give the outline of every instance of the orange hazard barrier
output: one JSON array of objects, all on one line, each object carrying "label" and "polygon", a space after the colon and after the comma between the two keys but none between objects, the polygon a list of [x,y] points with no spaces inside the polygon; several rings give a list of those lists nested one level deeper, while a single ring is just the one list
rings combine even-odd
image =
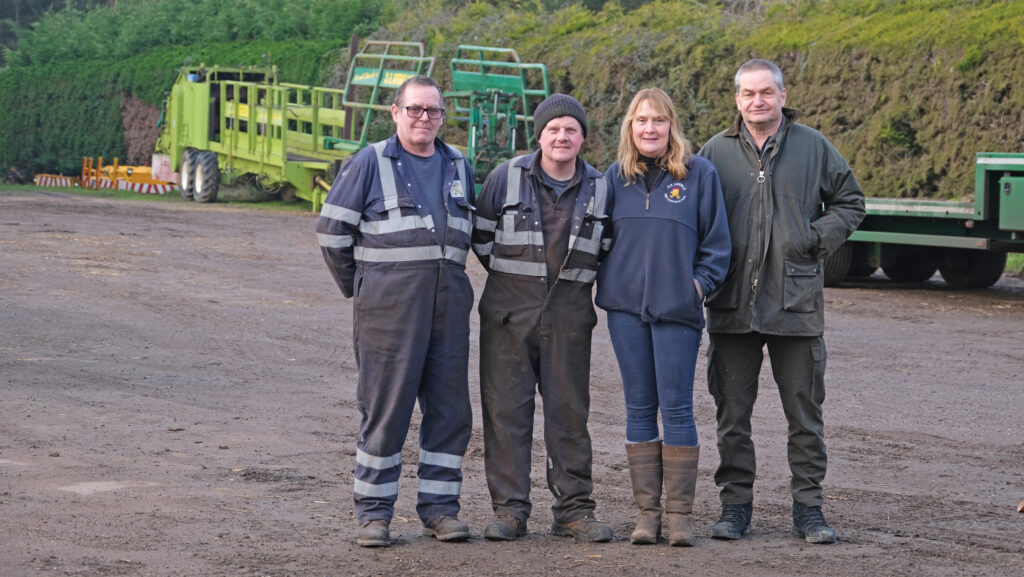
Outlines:
[{"label": "orange hazard barrier", "polygon": [[107,188],[121,190],[130,190],[144,194],[164,194],[178,189],[177,185],[170,182],[154,179],[152,173],[152,168],[148,166],[120,166],[117,157],[112,165],[104,166],[102,156],[95,159],[84,156],[81,175],[78,182],[79,186],[92,189]]}]

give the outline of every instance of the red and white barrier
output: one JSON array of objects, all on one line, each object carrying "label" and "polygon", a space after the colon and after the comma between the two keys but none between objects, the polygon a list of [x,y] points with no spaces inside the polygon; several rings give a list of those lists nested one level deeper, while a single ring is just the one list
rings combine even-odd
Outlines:
[{"label": "red and white barrier", "polygon": [[[116,186],[117,190],[129,190],[144,194],[157,194],[161,195],[178,190],[178,185],[170,183],[162,183],[164,184],[132,182],[118,179]],[[78,178],[45,174],[37,174],[34,178],[34,185],[42,187],[76,187],[80,186]],[[116,185],[110,179],[101,177],[98,181],[94,178],[90,178],[87,184],[89,188],[114,189]]]},{"label": "red and white barrier", "polygon": [[34,176],[34,185],[42,187],[72,187],[79,186],[77,179],[71,177],[45,174],[39,174]]},{"label": "red and white barrier", "polygon": [[118,180],[118,190],[131,190],[143,194],[158,194],[162,195],[174,191],[178,189],[177,185],[171,184],[148,184]]}]

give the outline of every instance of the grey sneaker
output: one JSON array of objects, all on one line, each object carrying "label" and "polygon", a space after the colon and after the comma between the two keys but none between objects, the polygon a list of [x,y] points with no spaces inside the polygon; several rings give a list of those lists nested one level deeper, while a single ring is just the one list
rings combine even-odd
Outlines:
[{"label": "grey sneaker", "polygon": [[552,524],[552,534],[559,536],[570,536],[582,541],[597,542],[607,542],[613,540],[613,533],[611,529],[608,525],[598,522],[592,515],[588,515],[571,522],[563,524],[556,522]]},{"label": "grey sneaker", "polygon": [[804,538],[808,543],[825,544],[836,543],[836,536],[835,532],[824,519],[820,506],[806,507],[794,501],[792,512],[793,522],[791,531],[794,535]]},{"label": "grey sneaker", "polygon": [[357,537],[357,545],[364,547],[387,547],[390,545],[389,532],[389,525],[387,521],[381,520],[371,520],[361,525]]},{"label": "grey sneaker", "polygon": [[467,524],[459,520],[453,516],[443,515],[425,524],[423,531],[424,535],[435,537],[438,541],[466,541],[470,536],[470,532]]},{"label": "grey sneaker", "polygon": [[502,515],[504,516],[497,516],[496,520],[488,525],[484,531],[484,537],[489,540],[512,541],[527,534],[526,521],[520,519],[512,516]]},{"label": "grey sneaker", "polygon": [[716,539],[737,540],[751,531],[752,503],[733,505],[731,504],[723,505],[720,518],[712,527],[711,532],[711,536]]}]

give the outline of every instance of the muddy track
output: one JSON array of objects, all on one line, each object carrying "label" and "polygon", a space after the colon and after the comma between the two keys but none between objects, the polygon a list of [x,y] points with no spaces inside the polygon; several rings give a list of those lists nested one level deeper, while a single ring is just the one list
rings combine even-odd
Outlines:
[{"label": "muddy track", "polygon": [[[835,546],[812,546],[790,536],[784,419],[766,368],[753,424],[759,464],[753,535],[735,543],[710,540],[706,533],[716,517],[714,409],[699,360],[695,405],[702,449],[695,514],[700,535],[693,549],[628,545],[633,513],[622,439],[624,411],[619,379],[603,317],[594,338],[591,418],[598,516],[613,525],[617,540],[600,546],[549,536],[550,500],[543,477],[543,421],[535,429],[533,477],[534,512],[527,537],[514,543],[489,543],[480,536],[491,515],[484,476],[476,377],[471,378],[476,424],[465,463],[462,515],[475,535],[468,544],[441,544],[421,535],[414,509],[417,422],[410,429],[391,548],[371,551],[355,546],[351,496],[357,414],[354,404],[356,372],[351,343],[351,303],[340,298],[315,245],[312,216],[265,213],[228,206],[114,201],[41,193],[0,192],[0,575],[279,576],[334,575],[546,575],[943,576],[1020,575],[1024,517],[1015,508],[1024,497],[1024,384],[1024,281],[1006,276],[992,289],[951,292],[938,277],[921,285],[897,285],[877,277],[826,292],[829,357],[825,411],[829,452],[825,513],[840,534]],[[485,274],[471,257],[470,273],[479,296]]]}]

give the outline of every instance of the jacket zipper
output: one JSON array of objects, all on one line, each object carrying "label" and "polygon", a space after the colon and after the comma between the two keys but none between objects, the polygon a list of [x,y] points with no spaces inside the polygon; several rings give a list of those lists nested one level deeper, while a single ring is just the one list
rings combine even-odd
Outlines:
[{"label": "jacket zipper", "polygon": [[657,177],[654,181],[654,185],[648,186],[645,179],[644,183],[646,191],[645,202],[645,211],[650,211],[650,203],[651,197],[653,193],[653,187],[657,185],[662,177],[664,172],[664,170],[659,166],[658,168],[659,172]]}]

